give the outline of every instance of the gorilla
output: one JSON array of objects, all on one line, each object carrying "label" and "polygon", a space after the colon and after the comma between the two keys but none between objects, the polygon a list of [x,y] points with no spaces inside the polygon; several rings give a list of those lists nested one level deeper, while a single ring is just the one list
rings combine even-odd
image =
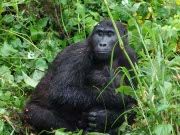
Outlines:
[{"label": "gorilla", "polygon": [[[74,131],[78,129],[82,129],[86,132],[93,131],[110,133],[119,127],[125,120],[124,116],[122,114],[128,109],[132,108],[132,106],[136,104],[136,100],[129,96],[118,93],[114,90],[121,85],[121,81],[124,73],[120,72],[115,76],[116,70],[120,67],[124,67],[130,70],[131,68],[130,64],[119,46],[117,35],[111,21],[109,20],[104,20],[95,26],[92,33],[90,35],[85,41],[73,44],[64,49],[63,52],[59,53],[55,59],[49,67],[47,72],[35,89],[25,107],[23,115],[24,121],[38,131],[45,130],[51,130],[59,128],[64,128],[70,131]],[[124,47],[134,65],[138,61],[135,52],[128,44],[128,33],[125,25],[117,20],[116,24],[123,41]],[[129,113],[127,118],[130,123],[134,120],[134,113]],[[128,79],[124,79],[124,84],[129,85]],[[110,62],[112,66],[110,67]]]}]

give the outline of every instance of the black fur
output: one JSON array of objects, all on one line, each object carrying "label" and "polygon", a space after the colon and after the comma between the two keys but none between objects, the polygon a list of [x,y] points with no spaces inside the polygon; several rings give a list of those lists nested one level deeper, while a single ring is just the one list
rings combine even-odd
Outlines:
[{"label": "black fur", "polygon": [[[59,53],[53,62],[50,66],[46,74],[37,86],[30,99],[27,103],[24,110],[24,121],[29,124],[37,130],[48,130],[60,128],[65,128],[69,130],[83,129],[86,131],[91,131],[110,132],[110,129],[114,129],[122,124],[124,120],[123,116],[112,126],[113,122],[117,119],[117,117],[133,104],[135,103],[134,99],[133,99],[128,96],[124,96],[115,92],[115,88],[119,87],[120,78],[122,77],[120,73],[108,87],[102,92],[101,91],[112,79],[113,75],[113,71],[110,71],[109,64],[110,62],[108,58],[106,61],[97,60],[93,51],[92,44],[92,38],[98,26],[103,28],[110,27],[110,29],[114,30],[111,21],[103,21],[95,27],[91,35],[83,42],[72,45],[67,47],[63,52]],[[124,25],[118,22],[116,24],[123,39],[124,44],[127,51],[133,63],[137,62],[136,53],[128,46],[127,31]],[[114,58],[113,67],[114,71],[118,66],[123,66],[130,69],[130,65],[122,51],[119,47],[115,50],[117,53]],[[105,120],[107,116],[107,121]]]}]

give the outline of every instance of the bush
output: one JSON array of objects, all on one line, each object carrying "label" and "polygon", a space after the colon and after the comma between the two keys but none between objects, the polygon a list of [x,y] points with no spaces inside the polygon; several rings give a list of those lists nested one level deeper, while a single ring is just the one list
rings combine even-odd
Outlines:
[{"label": "bush", "polygon": [[[119,128],[121,134],[130,135],[140,134],[143,135],[174,135],[179,134],[180,120],[178,116],[180,113],[179,105],[180,93],[179,89],[180,87],[180,44],[179,35],[180,29],[179,0],[174,0],[170,1],[164,0],[145,2],[146,1],[118,0],[108,0],[108,8],[105,5],[106,0],[103,1],[99,0],[94,1],[88,0],[83,1],[79,0],[75,1],[71,0],[42,0],[38,1],[30,0],[3,0],[0,4],[0,134],[4,135],[25,133],[26,128],[26,134],[30,134],[29,128],[23,127],[20,119],[21,111],[26,99],[45,72],[48,64],[53,60],[57,53],[69,44],[83,40],[91,31],[94,25],[104,18],[110,18],[109,15],[112,15],[113,19],[122,21],[128,24],[130,45],[137,51],[139,58],[139,63],[135,68],[139,80],[138,87],[133,94],[138,101],[138,105],[135,109],[137,113],[136,121],[131,127],[125,123]],[[71,133],[66,133],[62,130],[56,130],[56,134],[80,134],[83,132]],[[117,91],[121,92],[121,86]],[[109,7],[110,12],[107,12]]]}]

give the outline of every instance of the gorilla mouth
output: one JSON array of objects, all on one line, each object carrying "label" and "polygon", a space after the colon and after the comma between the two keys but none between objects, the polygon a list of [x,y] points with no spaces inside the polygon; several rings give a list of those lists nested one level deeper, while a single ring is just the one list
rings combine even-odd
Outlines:
[{"label": "gorilla mouth", "polygon": [[105,50],[103,51],[96,51],[97,54],[107,54],[111,51],[106,50],[108,51]]},{"label": "gorilla mouth", "polygon": [[108,59],[110,55],[109,51],[97,51],[95,54],[96,58],[102,60],[107,60]]},{"label": "gorilla mouth", "polygon": [[103,54],[107,54],[109,52],[105,51],[101,52],[103,51],[99,52],[96,53]]}]

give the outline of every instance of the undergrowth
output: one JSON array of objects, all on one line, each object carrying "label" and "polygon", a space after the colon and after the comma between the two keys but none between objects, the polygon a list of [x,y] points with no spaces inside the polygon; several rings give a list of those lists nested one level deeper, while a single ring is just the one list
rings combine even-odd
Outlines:
[{"label": "undergrowth", "polygon": [[[116,90],[133,96],[138,100],[138,105],[134,108],[137,113],[135,123],[131,126],[125,122],[119,129],[119,134],[128,135],[178,135],[180,130],[180,78],[180,42],[179,38],[180,28],[180,0],[165,0],[151,1],[147,2],[142,0],[137,1],[129,0],[110,0],[106,1],[76,0],[38,0],[1,0],[0,5],[0,135],[18,134],[23,133],[29,135],[31,131],[24,127],[20,120],[22,109],[28,96],[44,74],[49,64],[53,60],[57,53],[64,49],[69,44],[80,41],[86,38],[91,31],[94,25],[104,18],[110,18],[113,20],[121,20],[128,25],[130,45],[136,50],[139,60],[138,64],[134,67],[138,81],[138,88],[133,88],[122,86]],[[75,133],[65,133],[62,128],[53,132],[57,135],[66,134],[82,134],[82,130]],[[100,133],[89,133],[94,135]],[[124,69],[127,76],[128,72]]]}]

